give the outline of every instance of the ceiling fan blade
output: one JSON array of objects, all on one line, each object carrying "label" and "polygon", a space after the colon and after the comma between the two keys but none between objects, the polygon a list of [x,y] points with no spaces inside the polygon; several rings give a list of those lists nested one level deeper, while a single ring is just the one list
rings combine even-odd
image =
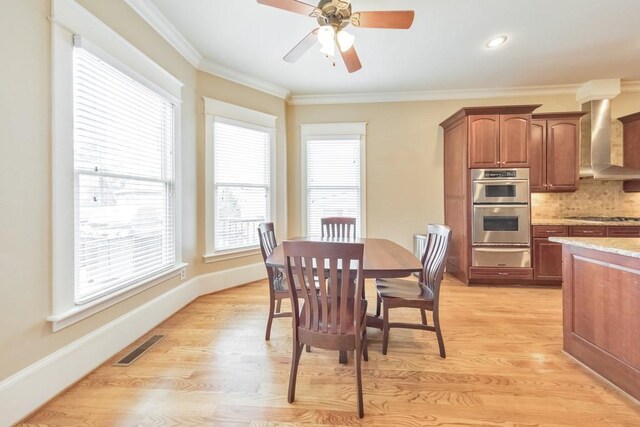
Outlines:
[{"label": "ceiling fan blade", "polygon": [[411,27],[415,16],[415,12],[407,10],[408,11],[373,11],[357,12],[352,15],[351,22],[354,26],[364,28],[377,28],[400,29],[407,29]]},{"label": "ceiling fan blade", "polygon": [[317,17],[321,14],[321,10],[314,6],[295,0],[257,0],[258,3],[261,4],[281,9],[296,13],[313,17]]},{"label": "ceiling fan blade", "polygon": [[354,47],[352,46],[350,49],[344,52],[341,51],[341,55],[343,59],[349,73],[355,72],[361,69],[362,65],[356,52]]},{"label": "ceiling fan blade", "polygon": [[318,30],[317,28],[313,30],[304,38],[289,52],[283,58],[286,62],[293,63],[297,62],[309,49],[315,45],[317,41],[317,36]]}]

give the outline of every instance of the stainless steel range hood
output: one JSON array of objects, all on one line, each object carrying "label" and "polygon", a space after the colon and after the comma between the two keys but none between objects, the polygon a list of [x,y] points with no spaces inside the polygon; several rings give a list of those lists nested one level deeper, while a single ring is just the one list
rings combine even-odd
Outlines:
[{"label": "stainless steel range hood", "polygon": [[580,177],[591,177],[604,180],[640,180],[640,170],[634,169],[612,164],[611,153],[612,136],[611,127],[611,99],[620,93],[620,79],[609,79],[607,80],[596,80],[586,83],[578,92],[577,98],[582,104],[582,111],[587,112],[581,121],[580,173]]}]

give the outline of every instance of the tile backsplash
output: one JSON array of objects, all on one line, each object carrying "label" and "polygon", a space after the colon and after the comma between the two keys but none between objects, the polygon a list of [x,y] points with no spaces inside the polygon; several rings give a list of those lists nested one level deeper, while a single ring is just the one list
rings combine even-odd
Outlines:
[{"label": "tile backsplash", "polygon": [[619,181],[610,181],[587,179],[581,179],[579,186],[579,190],[572,193],[531,193],[532,219],[562,218],[572,216],[625,216],[640,217],[640,193],[625,193],[622,188],[623,183]]}]

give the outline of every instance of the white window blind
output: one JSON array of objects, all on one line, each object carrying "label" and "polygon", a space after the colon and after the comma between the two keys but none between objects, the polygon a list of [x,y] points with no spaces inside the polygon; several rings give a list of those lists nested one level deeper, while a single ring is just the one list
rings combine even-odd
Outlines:
[{"label": "white window blind", "polygon": [[311,236],[321,236],[321,218],[335,216],[356,218],[356,233],[360,237],[361,223],[361,152],[361,143],[359,138],[331,140],[310,138],[306,142],[306,210],[307,234]]},{"label": "white window blind", "polygon": [[175,264],[174,141],[174,106],[171,101],[126,75],[86,50],[76,46],[73,59],[74,146],[75,192],[75,303],[81,304],[160,273]]},{"label": "white window blind", "polygon": [[217,116],[214,121],[214,207],[214,252],[220,252],[254,247],[259,244],[257,230],[258,224],[270,220],[270,199],[271,195],[270,180],[270,158],[271,130],[257,126],[222,118]]}]

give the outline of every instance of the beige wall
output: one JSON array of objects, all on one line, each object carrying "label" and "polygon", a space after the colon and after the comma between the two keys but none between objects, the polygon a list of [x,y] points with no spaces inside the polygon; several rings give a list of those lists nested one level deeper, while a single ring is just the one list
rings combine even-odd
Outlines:
[{"label": "beige wall", "polygon": [[331,122],[368,122],[366,142],[366,231],[368,237],[388,238],[408,248],[412,247],[412,234],[425,231],[428,223],[443,221],[443,158],[442,131],[438,124],[461,107],[482,105],[545,104],[539,111],[565,111],[577,108],[574,97],[568,95],[551,97],[529,97],[463,100],[305,106],[290,105],[287,110],[288,141],[289,219],[289,236],[299,235],[301,229],[300,196],[300,124]]}]

